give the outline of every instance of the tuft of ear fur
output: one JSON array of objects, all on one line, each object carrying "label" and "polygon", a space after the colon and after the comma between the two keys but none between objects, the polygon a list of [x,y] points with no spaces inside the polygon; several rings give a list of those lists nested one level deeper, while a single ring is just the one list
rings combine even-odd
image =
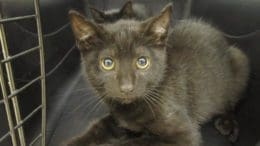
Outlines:
[{"label": "tuft of ear fur", "polygon": [[69,16],[71,24],[71,27],[75,37],[77,44],[80,49],[89,49],[90,46],[99,42],[100,42],[102,37],[101,32],[104,29],[100,26],[95,25],[93,22],[92,22],[86,19],[83,15],[78,12],[74,10],[70,10],[69,12]]},{"label": "tuft of ear fur", "polygon": [[105,21],[105,13],[93,7],[89,7],[90,11],[91,14],[93,19],[94,19],[95,22],[100,23],[104,23]]},{"label": "tuft of ear fur", "polygon": [[130,0],[126,2],[120,10],[120,14],[123,16],[129,17],[133,17],[134,15],[133,4],[131,0]]},{"label": "tuft of ear fur", "polygon": [[164,41],[168,34],[168,30],[170,25],[172,13],[172,3],[171,3],[167,5],[162,9],[162,10],[159,15],[151,18],[144,22],[145,30],[145,35],[149,36],[154,39],[155,39],[156,42],[160,43]]}]

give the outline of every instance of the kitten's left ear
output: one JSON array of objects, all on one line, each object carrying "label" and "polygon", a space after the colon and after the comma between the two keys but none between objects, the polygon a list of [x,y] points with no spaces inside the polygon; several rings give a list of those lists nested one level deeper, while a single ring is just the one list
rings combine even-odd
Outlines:
[{"label": "kitten's left ear", "polygon": [[83,15],[78,12],[74,10],[70,10],[69,12],[69,16],[71,24],[72,29],[78,46],[81,50],[86,49],[91,49],[89,48],[93,45],[101,44],[100,43],[102,40],[105,33],[104,28],[86,19]]},{"label": "kitten's left ear", "polygon": [[134,15],[133,4],[131,0],[130,0],[126,2],[120,10],[120,14],[123,16],[129,17],[133,17]]},{"label": "kitten's left ear", "polygon": [[160,42],[164,41],[167,36],[169,27],[170,25],[172,13],[172,3],[170,3],[162,9],[161,13],[157,16],[151,18],[144,22],[143,24],[145,28],[144,33],[145,35],[150,37],[154,39],[156,40],[154,41]]}]

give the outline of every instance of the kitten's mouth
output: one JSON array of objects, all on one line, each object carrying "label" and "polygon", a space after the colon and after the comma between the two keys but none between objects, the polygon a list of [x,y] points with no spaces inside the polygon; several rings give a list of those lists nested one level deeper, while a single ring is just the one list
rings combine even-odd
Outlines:
[{"label": "kitten's mouth", "polygon": [[127,96],[125,95],[121,97],[117,97],[117,100],[122,104],[128,104],[132,103],[137,100],[137,97],[131,96]]},{"label": "kitten's mouth", "polygon": [[123,99],[122,102],[122,104],[129,104],[133,102],[133,100],[127,99]]}]

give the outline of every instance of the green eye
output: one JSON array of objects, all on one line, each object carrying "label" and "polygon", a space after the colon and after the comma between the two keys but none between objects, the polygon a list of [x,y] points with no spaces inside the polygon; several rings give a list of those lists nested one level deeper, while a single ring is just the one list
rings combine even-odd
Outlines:
[{"label": "green eye", "polygon": [[139,57],[137,60],[136,65],[139,69],[146,69],[148,66],[149,68],[150,62],[149,58],[142,56],[143,57]]},{"label": "green eye", "polygon": [[107,57],[101,60],[101,65],[103,69],[108,70],[112,70],[113,69],[115,65],[114,66],[114,61],[109,57]]}]

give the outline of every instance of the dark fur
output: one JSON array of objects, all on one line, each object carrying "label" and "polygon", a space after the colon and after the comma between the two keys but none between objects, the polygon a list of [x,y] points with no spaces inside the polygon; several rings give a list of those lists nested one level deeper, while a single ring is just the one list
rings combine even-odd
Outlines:
[{"label": "dark fur", "polygon": [[127,1],[123,6],[121,9],[113,9],[106,11],[101,11],[93,7],[90,7],[90,11],[93,19],[96,23],[111,23],[117,21],[121,19],[131,19],[142,20],[148,17],[148,11],[144,5],[140,4],[133,4],[132,1]]},{"label": "dark fur", "polygon": [[[246,56],[238,49],[228,44],[220,32],[206,23],[198,20],[185,20],[180,22],[169,31],[168,30],[171,14],[171,5],[163,9],[160,15],[151,18],[145,21],[141,22],[130,20],[125,21],[123,20],[114,24],[100,25],[95,24],[87,20],[81,15],[74,11],[70,11],[70,18],[74,34],[82,55],[82,64],[87,78],[100,95],[103,100],[110,108],[110,114],[92,125],[87,133],[69,142],[68,146],[94,146],[98,145],[109,146],[199,146],[201,143],[199,128],[201,124],[207,121],[215,115],[225,112],[226,109],[233,107],[238,100],[240,94],[246,86],[248,75],[248,61]],[[110,71],[103,70],[100,66],[100,58],[110,56],[115,60],[116,66],[114,70]],[[151,64],[149,68],[145,70],[137,70],[134,64],[136,59],[141,56],[147,56],[151,59]],[[121,85],[133,85],[134,89],[130,92],[120,92]]]}]

